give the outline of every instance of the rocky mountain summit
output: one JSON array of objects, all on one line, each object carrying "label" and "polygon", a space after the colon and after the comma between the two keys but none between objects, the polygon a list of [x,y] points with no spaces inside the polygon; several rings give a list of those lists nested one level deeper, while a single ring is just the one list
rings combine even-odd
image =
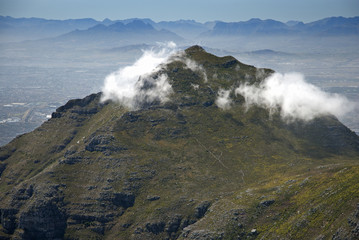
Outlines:
[{"label": "rocky mountain summit", "polygon": [[[22,135],[0,149],[0,239],[359,239],[359,137],[332,116],[323,116],[308,122],[299,121],[285,122],[278,113],[270,114],[268,110],[254,106],[248,109],[244,104],[244,97],[230,91],[231,107],[221,107],[218,101],[224,89],[230,89],[244,83],[255,85],[274,72],[269,69],[259,69],[242,63],[232,57],[217,57],[206,52],[198,45],[185,50],[183,57],[197,64],[197,68],[189,67],[181,59],[174,59],[152,75],[153,80],[165,73],[173,90],[166,101],[140,101],[133,110],[113,101],[101,102],[101,93],[91,95],[83,99],[71,100],[52,114],[52,118],[31,133]],[[152,84],[143,84],[142,89],[152,89]]]}]

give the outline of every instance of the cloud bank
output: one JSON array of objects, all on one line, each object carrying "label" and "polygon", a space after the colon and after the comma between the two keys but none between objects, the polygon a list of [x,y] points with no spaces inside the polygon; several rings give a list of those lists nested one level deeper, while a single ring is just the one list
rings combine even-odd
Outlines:
[{"label": "cloud bank", "polygon": [[154,73],[162,68],[161,64],[166,63],[169,59],[176,51],[176,45],[172,42],[166,44],[162,44],[160,50],[155,50],[153,49],[144,51],[143,54],[133,65],[121,68],[117,71],[110,74],[106,77],[102,91],[103,93],[101,101],[112,100],[118,102],[133,110],[138,108],[143,102],[153,102],[155,101],[164,102],[168,101],[168,95],[172,92],[172,88],[168,81],[168,78],[166,74],[162,74],[158,76],[153,76]]},{"label": "cloud bank", "polygon": [[[317,87],[306,82],[303,75],[296,73],[290,73],[286,74],[274,73],[258,85],[251,85],[245,84],[240,86],[234,90],[235,94],[239,94],[244,97],[247,106],[256,105],[269,109],[271,114],[279,112],[282,118],[287,121],[293,121],[297,119],[308,121],[320,116],[331,114],[340,118],[353,109],[355,106],[344,97],[337,94],[331,94],[324,92]],[[185,57],[183,52],[178,52],[175,44],[171,42],[165,45],[162,45],[160,50],[151,49],[143,52],[143,54],[133,65],[122,68],[106,77],[104,85],[102,89],[102,101],[111,100],[118,102],[133,110],[140,108],[143,104],[156,102],[163,103],[169,100],[169,96],[173,91],[166,74],[159,71],[165,67],[165,64],[171,61],[180,61],[184,63],[186,68],[190,69],[195,72],[200,72],[203,76],[204,82],[207,82],[207,75],[203,67]],[[229,109],[233,102],[229,95],[232,90],[219,89],[216,101],[215,102],[217,106],[225,110]],[[193,85],[195,89],[199,87]]]},{"label": "cloud bank", "polygon": [[259,86],[247,85],[242,85],[235,90],[235,94],[240,94],[244,97],[248,107],[254,104],[269,109],[270,113],[273,113],[279,111],[282,118],[288,121],[292,121],[296,119],[300,119],[305,121],[309,121],[317,117],[325,115],[332,114],[338,117],[343,116],[354,108],[353,104],[349,102],[346,98],[337,94],[330,94],[322,91],[322,90],[315,86],[306,82],[303,75],[296,73],[290,73],[286,74],[274,73],[262,82]]}]

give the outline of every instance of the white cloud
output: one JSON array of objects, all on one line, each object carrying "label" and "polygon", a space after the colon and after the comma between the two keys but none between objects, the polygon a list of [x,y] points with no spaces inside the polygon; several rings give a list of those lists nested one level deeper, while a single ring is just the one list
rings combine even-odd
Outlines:
[{"label": "white cloud", "polygon": [[191,83],[191,85],[194,90],[198,90],[199,89],[199,85],[197,84],[195,84]]},{"label": "white cloud", "polygon": [[166,63],[169,59],[176,51],[176,46],[172,41],[170,43],[161,45],[161,50],[157,51],[152,49],[143,52],[143,54],[133,65],[121,68],[117,71],[112,73],[106,77],[104,85],[102,89],[103,94],[102,101],[111,100],[121,103],[131,109],[136,109],[142,101],[153,101],[157,100],[163,102],[168,100],[168,96],[171,92],[171,86],[167,80],[167,75],[163,74],[157,77],[153,77],[152,74],[161,69],[161,64]]},{"label": "white cloud", "polygon": [[297,119],[308,121],[320,116],[330,114],[340,117],[352,110],[354,106],[344,97],[337,94],[330,94],[323,91],[319,88],[305,81],[304,76],[298,73],[290,73],[286,74],[274,73],[263,81],[259,86],[247,85],[242,85],[235,90],[235,94],[240,94],[244,97],[248,107],[254,104],[269,109],[271,113],[279,111],[283,119],[290,121]]},{"label": "white cloud", "polygon": [[[204,68],[193,60],[187,58],[184,51],[177,51],[175,43],[171,42],[165,44],[159,43],[160,50],[150,49],[152,50],[143,51],[143,54],[133,65],[121,68],[117,71],[110,74],[106,77],[104,85],[102,89],[103,95],[101,100],[103,101],[110,100],[118,102],[131,109],[138,109],[142,104],[156,101],[165,102],[169,100],[169,96],[172,92],[172,88],[168,80],[168,76],[165,74],[161,74],[157,77],[155,73],[165,66],[164,64],[174,61],[180,61],[184,63],[186,68],[201,74],[205,82],[207,82],[207,75]],[[198,89],[199,86],[193,85],[194,89]]]},{"label": "white cloud", "polygon": [[229,90],[219,89],[218,94],[218,96],[215,102],[217,106],[224,110],[226,110],[230,108],[232,103],[232,100],[230,98],[230,94],[231,90]]},{"label": "white cloud", "polygon": [[186,64],[187,68],[188,68],[194,72],[200,72],[203,76],[204,82],[208,82],[208,80],[207,75],[205,69],[194,61],[190,59],[186,58],[184,62]]},{"label": "white cloud", "polygon": [[144,102],[148,102],[159,101],[163,103],[169,101],[169,97],[168,97],[172,92],[172,87],[168,81],[168,77],[166,74],[162,74],[155,78],[150,76],[151,77],[142,78],[138,81],[136,85],[137,93],[135,100],[136,105]]},{"label": "white cloud", "polygon": [[183,52],[181,53],[180,53],[172,60],[180,61],[184,63],[186,67],[187,68],[194,72],[200,73],[201,74],[203,78],[205,83],[209,81],[208,80],[207,74],[204,68],[195,61],[188,58],[184,56],[185,53]]}]

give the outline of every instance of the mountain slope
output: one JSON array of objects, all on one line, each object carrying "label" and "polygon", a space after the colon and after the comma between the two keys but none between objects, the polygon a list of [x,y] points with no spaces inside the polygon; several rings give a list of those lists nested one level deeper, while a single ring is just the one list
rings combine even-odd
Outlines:
[{"label": "mountain slope", "polygon": [[260,69],[240,63],[232,57],[219,58],[206,52],[197,45],[186,50],[183,56],[198,64],[205,72],[187,67],[184,61],[176,58],[154,74],[153,79],[166,72],[173,91],[168,102],[142,102],[138,110],[129,110],[119,104],[111,102],[100,103],[101,94],[93,94],[83,99],[71,100],[55,112],[50,120],[31,133],[18,137],[0,150],[0,164],[1,238],[44,239],[253,239],[297,239],[321,237],[325,239],[335,235],[335,239],[354,238],[359,234],[358,184],[359,180],[359,137],[331,116],[316,119],[309,123],[298,122],[287,124],[277,115],[270,116],[267,110],[256,107],[245,110],[243,96],[232,96],[233,102],[231,109],[223,110],[216,105],[219,89],[228,89],[241,83],[257,84],[274,71],[267,69]]}]

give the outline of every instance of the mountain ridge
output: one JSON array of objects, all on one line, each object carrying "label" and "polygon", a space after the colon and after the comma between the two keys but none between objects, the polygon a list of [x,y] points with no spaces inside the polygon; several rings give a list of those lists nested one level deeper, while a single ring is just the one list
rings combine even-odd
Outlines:
[{"label": "mountain ridge", "polygon": [[190,39],[200,36],[233,35],[252,35],[265,34],[274,35],[283,34],[296,35],[305,34],[309,36],[313,36],[354,35],[358,35],[358,22],[359,17],[330,17],[307,23],[295,21],[289,24],[270,19],[265,20],[257,19],[251,19],[247,21],[229,22],[217,21],[202,23],[191,20],[164,21],[156,22],[147,18],[135,18],[120,20],[114,20],[106,19],[99,21],[89,18],[81,19],[51,20],[39,18],[16,18],[0,16],[0,20],[1,32],[7,37],[2,41],[17,41],[32,40],[53,37],[68,33],[77,29],[81,30],[85,30],[99,24],[103,24],[107,26],[117,23],[127,24],[136,21],[140,21],[149,24],[158,30],[164,29],[173,32],[182,37]]},{"label": "mountain ridge", "polygon": [[101,93],[91,95],[83,99],[71,100],[53,113],[51,119],[32,132],[18,137],[0,150],[0,166],[1,238],[40,239],[82,239],[86,238],[111,239],[245,239],[268,238],[301,239],[306,236],[328,238],[336,235],[335,239],[354,238],[359,235],[358,183],[359,137],[330,115],[308,122],[285,123],[278,114],[270,116],[268,110],[258,107],[244,108],[244,97],[233,95],[233,106],[225,111],[215,104],[221,89],[228,89],[234,84],[244,83],[257,84],[274,72],[269,69],[259,70],[253,66],[244,64],[229,56],[218,58],[197,45],[185,50],[183,58],[193,61],[202,68],[188,68],[184,59],[176,58],[151,76],[166,73],[173,90],[169,101],[164,103],[157,101],[146,102],[136,110],[130,110],[120,104],[109,101],[101,103]]},{"label": "mountain ridge", "polygon": [[102,24],[95,25],[95,26],[85,30],[76,30],[57,37],[51,40],[55,41],[59,41],[63,44],[67,42],[71,42],[71,44],[77,44],[81,46],[89,44],[99,44],[106,46],[110,46],[114,43],[125,43],[138,44],[158,42],[173,41],[181,42],[183,39],[179,36],[169,31],[160,30],[156,30],[152,25],[143,22],[139,20],[135,20],[126,24],[121,22],[117,22],[113,24],[107,26]]},{"label": "mountain ridge", "polygon": [[359,17],[344,18],[342,17],[329,17],[331,18],[326,18],[316,21],[308,23],[298,22],[295,24],[288,24],[270,19],[264,20],[254,18],[247,21],[235,22],[231,23],[219,22],[214,26],[213,30],[204,33],[204,36],[213,35],[211,36],[222,35],[244,36],[249,35],[289,35],[300,35],[304,34],[310,36],[326,36],[349,35],[358,35]]}]

